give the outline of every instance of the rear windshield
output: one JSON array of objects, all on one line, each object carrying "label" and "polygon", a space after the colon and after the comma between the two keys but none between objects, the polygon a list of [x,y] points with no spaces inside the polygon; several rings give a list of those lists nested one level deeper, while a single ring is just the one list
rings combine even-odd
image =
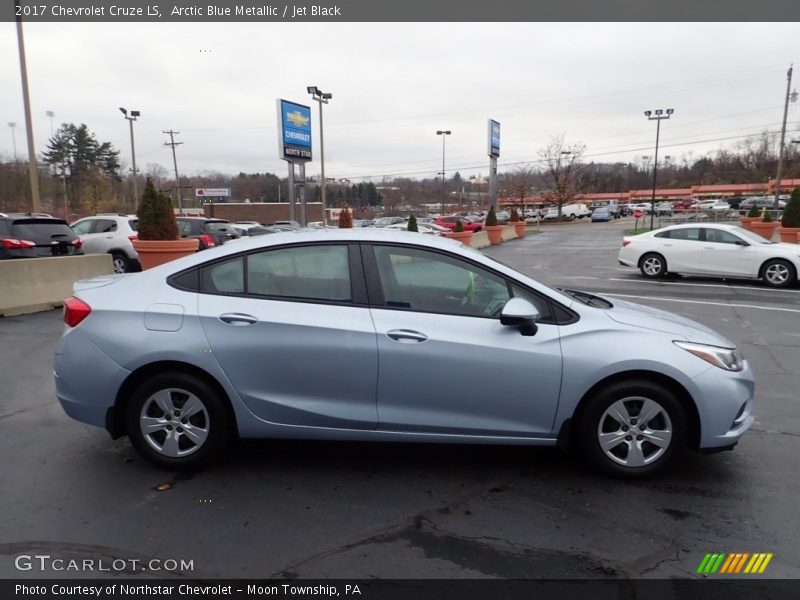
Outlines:
[{"label": "rear windshield", "polygon": [[46,219],[27,219],[23,220],[18,220],[13,223],[11,234],[17,237],[34,241],[48,241],[66,239],[72,239],[76,237],[74,231],[69,227],[65,221]]}]

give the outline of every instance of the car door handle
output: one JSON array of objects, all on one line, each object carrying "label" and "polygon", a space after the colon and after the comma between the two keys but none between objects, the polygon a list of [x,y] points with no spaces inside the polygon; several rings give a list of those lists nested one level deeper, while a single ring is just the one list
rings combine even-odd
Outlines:
[{"label": "car door handle", "polygon": [[222,322],[236,326],[242,326],[251,325],[257,323],[258,319],[252,315],[240,313],[227,313],[219,316],[219,318]]},{"label": "car door handle", "polygon": [[417,331],[402,329],[398,329],[396,330],[392,330],[386,333],[389,338],[402,343],[407,343],[424,342],[429,338],[425,335]]},{"label": "car door handle", "polygon": [[715,249],[714,247],[710,247],[706,246],[705,248],[704,246],[704,249],[711,250]]}]

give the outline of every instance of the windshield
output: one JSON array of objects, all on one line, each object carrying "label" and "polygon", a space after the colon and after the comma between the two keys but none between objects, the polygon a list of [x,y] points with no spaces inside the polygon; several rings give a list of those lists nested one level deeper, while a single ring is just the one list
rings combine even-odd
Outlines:
[{"label": "windshield", "polygon": [[756,244],[773,244],[775,243],[757,234],[737,226],[733,231],[733,232],[750,242]]}]

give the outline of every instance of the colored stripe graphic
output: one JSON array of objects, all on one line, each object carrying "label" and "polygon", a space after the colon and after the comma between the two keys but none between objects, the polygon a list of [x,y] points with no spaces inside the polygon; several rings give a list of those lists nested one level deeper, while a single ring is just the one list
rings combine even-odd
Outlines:
[{"label": "colored stripe graphic", "polygon": [[745,574],[763,574],[774,555],[773,553],[733,553],[729,554],[725,553],[706,553],[695,573],[702,574],[739,574],[743,572]]}]

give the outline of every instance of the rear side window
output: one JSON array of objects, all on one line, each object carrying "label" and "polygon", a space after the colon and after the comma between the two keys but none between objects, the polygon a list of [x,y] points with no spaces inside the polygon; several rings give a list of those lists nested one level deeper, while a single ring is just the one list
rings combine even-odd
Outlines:
[{"label": "rear side window", "polygon": [[128,221],[129,227],[130,225],[131,230],[136,231],[137,231],[138,224],[138,220],[136,219],[132,219]]},{"label": "rear side window", "polygon": [[117,229],[117,225],[116,221],[107,219],[103,219],[101,220],[97,220],[94,232],[99,233],[104,233],[115,232]]},{"label": "rear side window", "polygon": [[350,301],[351,293],[348,248],[344,245],[324,245],[274,249],[249,255],[247,263],[248,291],[252,294],[292,298],[334,301]]},{"label": "rear side window", "polygon": [[685,229],[675,229],[670,231],[670,238],[673,239],[678,240],[699,241],[700,237],[700,228],[687,228]]},{"label": "rear side window", "polygon": [[244,293],[245,289],[244,282],[244,261],[242,257],[217,263],[201,268],[200,275],[202,290],[208,292],[237,294]]}]

